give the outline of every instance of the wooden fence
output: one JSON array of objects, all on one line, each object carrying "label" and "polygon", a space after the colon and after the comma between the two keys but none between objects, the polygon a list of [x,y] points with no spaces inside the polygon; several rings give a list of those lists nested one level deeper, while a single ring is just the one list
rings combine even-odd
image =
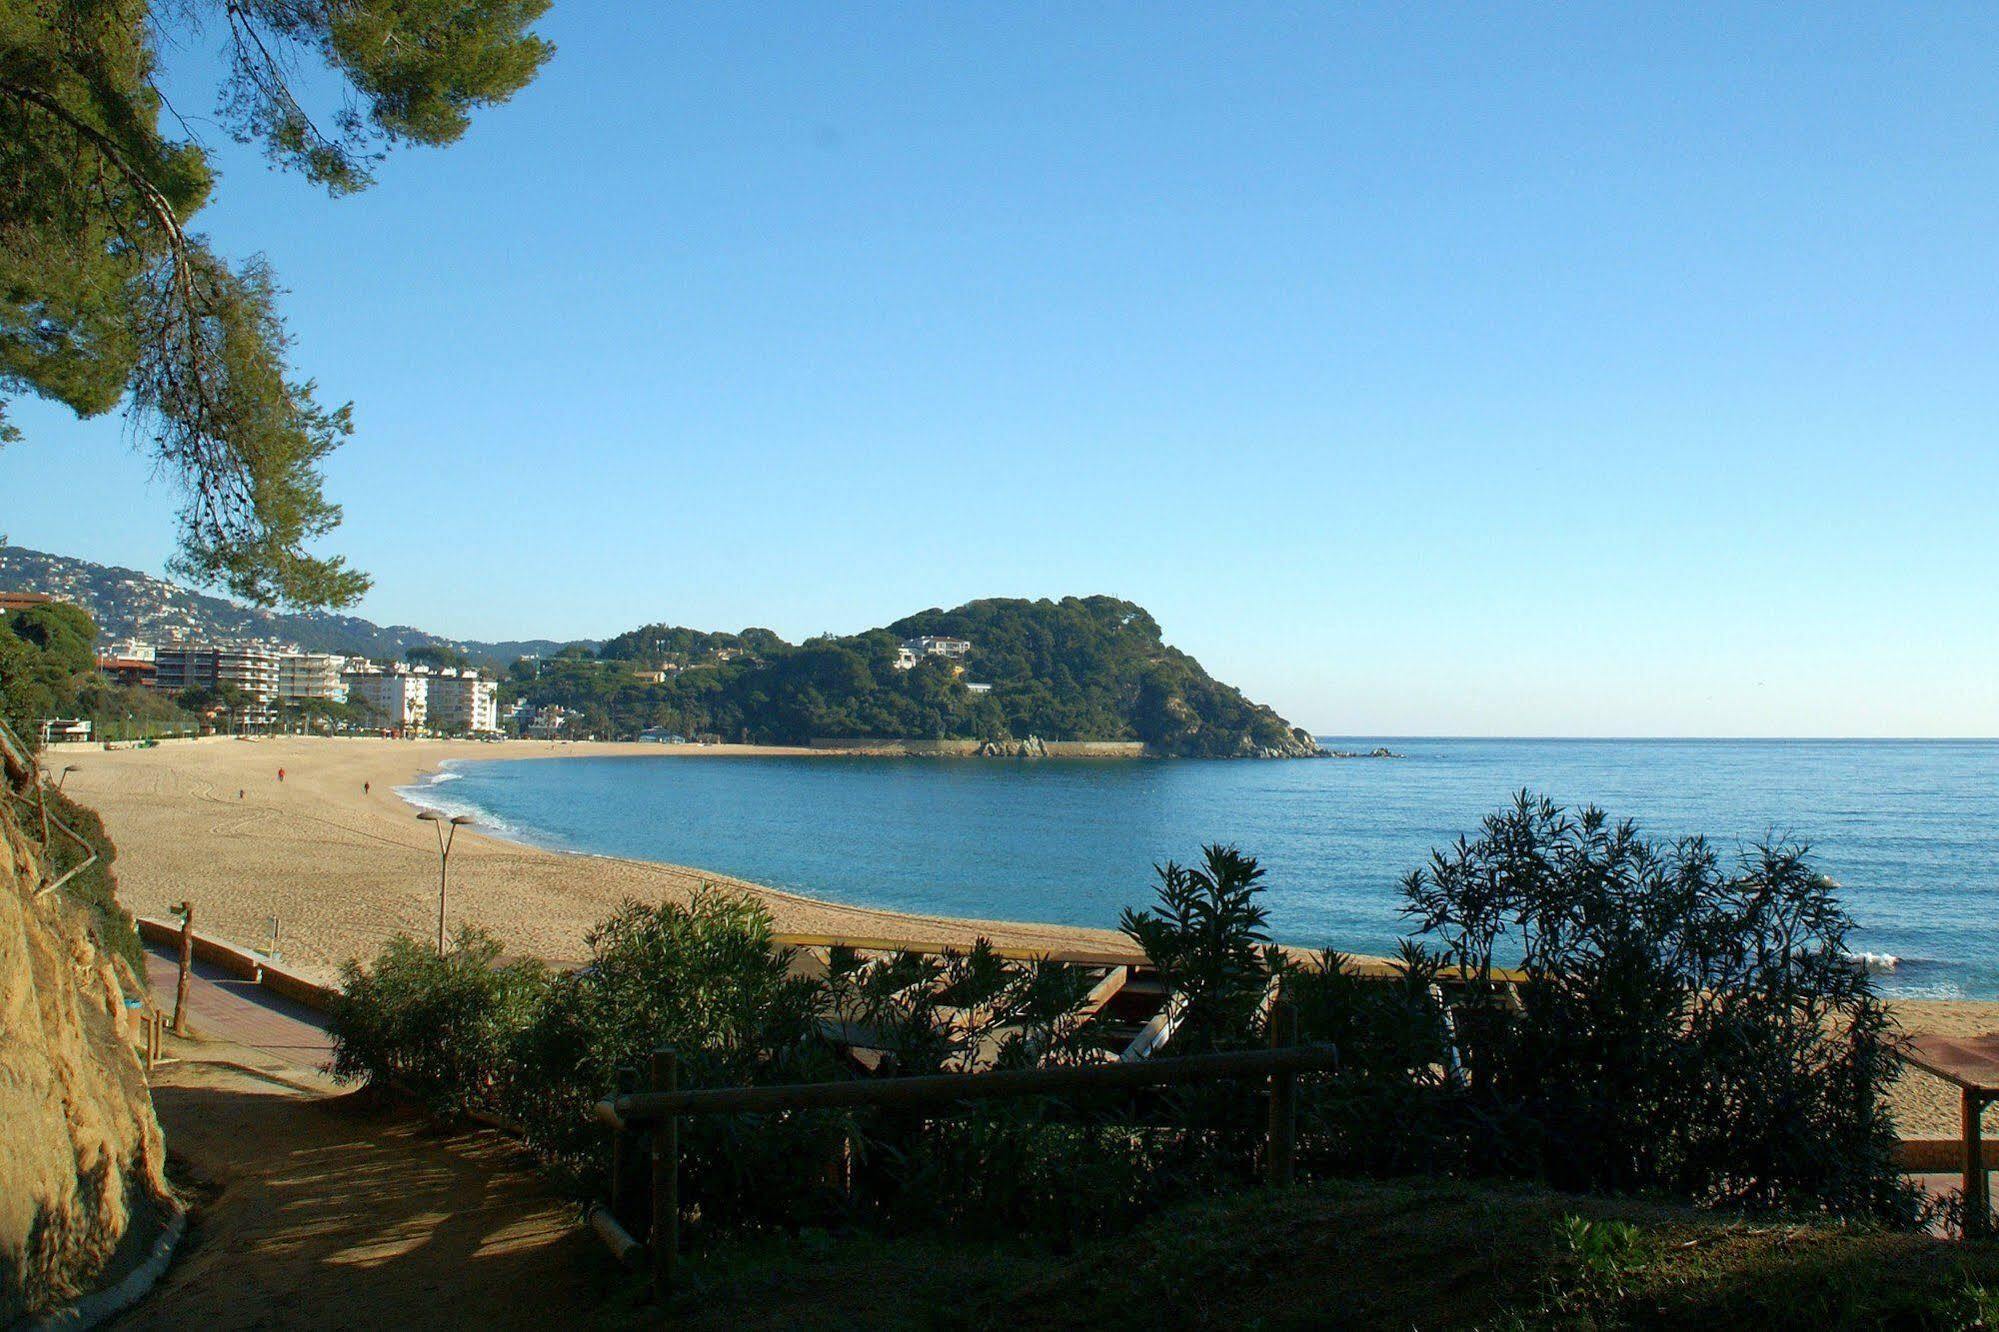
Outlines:
[{"label": "wooden fence", "polygon": [[[592,1204],[588,1223],[621,1262],[636,1267],[649,1262],[655,1291],[663,1296],[672,1286],[679,1245],[679,1118],[690,1115],[803,1111],[869,1107],[921,1112],[941,1110],[967,1102],[1034,1096],[1074,1095],[1231,1080],[1269,1079],[1264,1178],[1275,1187],[1290,1184],[1294,1174],[1296,1134],[1296,1078],[1300,1073],[1336,1071],[1338,1050],[1330,1044],[1296,1044],[1296,1011],[1282,1003],[1272,1017],[1272,1048],[1076,1066],[753,1087],[680,1090],[675,1052],[663,1047],[652,1057],[649,1085],[639,1090],[635,1070],[621,1073],[619,1091],[596,1104],[596,1117],[614,1132],[610,1205]],[[640,1227],[641,1131],[650,1128],[650,1243],[641,1243],[632,1232]]]}]

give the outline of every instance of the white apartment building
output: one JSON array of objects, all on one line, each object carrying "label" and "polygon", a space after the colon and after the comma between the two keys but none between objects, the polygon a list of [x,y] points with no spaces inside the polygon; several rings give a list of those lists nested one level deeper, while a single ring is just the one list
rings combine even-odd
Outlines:
[{"label": "white apartment building", "polygon": [[401,664],[386,668],[357,660],[342,673],[349,701],[365,705],[372,715],[370,724],[398,729],[415,729],[425,726],[428,716],[430,676]]},{"label": "white apartment building", "polygon": [[278,697],[281,702],[294,703],[310,699],[345,702],[348,696],[348,687],[344,679],[347,662],[345,656],[311,653],[286,653],[279,657]]},{"label": "white apartment building", "polygon": [[428,724],[432,730],[478,734],[493,733],[499,730],[496,683],[481,678],[473,670],[459,671],[447,668],[428,679]]},{"label": "white apartment building", "polygon": [[170,694],[193,688],[219,689],[231,685],[249,698],[250,704],[239,716],[244,725],[268,725],[272,719],[272,704],[279,695],[279,655],[259,646],[190,646],[176,645],[157,648],[152,687]]}]

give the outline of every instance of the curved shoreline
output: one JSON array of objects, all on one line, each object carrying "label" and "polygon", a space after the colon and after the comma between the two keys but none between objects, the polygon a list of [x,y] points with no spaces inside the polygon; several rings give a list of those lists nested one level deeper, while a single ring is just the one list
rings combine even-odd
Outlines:
[{"label": "curved shoreline", "polygon": [[[630,743],[411,741],[287,737],[92,753],[69,779],[69,790],[101,812],[119,851],[120,896],[135,913],[159,914],[170,901],[192,896],[202,928],[249,947],[268,949],[273,915],[279,919],[279,949],[289,963],[330,981],[349,958],[367,958],[397,931],[428,939],[436,930],[438,858],[434,835],[398,788],[413,786],[451,761],[638,756],[660,761],[720,760],[733,756],[828,756],[825,750],[743,746],[675,747]],[[493,932],[509,951],[569,962],[587,955],[587,930],[628,898],[683,901],[703,883],[750,893],[768,905],[780,931],[968,943],[980,935],[1017,947],[1104,946],[1123,942],[1114,931],[1038,923],[969,919],[842,904],[694,867],[544,847],[472,826],[455,841],[449,868],[449,927],[470,923]]]},{"label": "curved shoreline", "polygon": [[[824,751],[649,745],[448,742],[285,738],[247,742],[198,743],[83,755],[65,789],[100,812],[119,851],[113,867],[123,904],[136,914],[163,915],[169,903],[191,897],[202,930],[255,949],[268,949],[271,916],[281,919],[280,951],[291,966],[328,981],[349,957],[370,957],[396,931],[428,939],[436,930],[438,859],[434,835],[395,791],[452,759],[525,759],[629,754],[688,761],[754,754],[823,756]],[[744,891],[766,903],[782,932],[964,943],[984,934],[1000,945],[1035,949],[1127,945],[1114,931],[1024,922],[986,921],[844,905],[689,867],[546,849],[471,830],[458,840],[450,861],[449,921],[486,927],[512,952],[569,962],[585,956],[588,929],[628,898],[683,901],[704,882]],[[1970,1036],[1999,1029],[1999,1001],[1896,1000],[1891,1007],[1907,1030]],[[1893,1092],[1894,1113],[1905,1136],[1946,1137],[1956,1132],[1957,1098],[1933,1078],[1905,1078]]]}]

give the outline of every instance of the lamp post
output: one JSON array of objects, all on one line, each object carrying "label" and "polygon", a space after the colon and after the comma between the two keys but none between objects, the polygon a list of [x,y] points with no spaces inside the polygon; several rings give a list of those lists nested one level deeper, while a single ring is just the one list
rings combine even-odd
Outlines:
[{"label": "lamp post", "polygon": [[445,953],[446,929],[446,880],[449,853],[458,827],[473,823],[470,815],[445,816],[436,810],[424,810],[416,816],[419,820],[429,822],[436,826],[440,855],[440,875],[437,950],[440,957]]},{"label": "lamp post", "polygon": [[68,774],[80,770],[78,765],[71,764],[63,767],[59,772],[56,787],[58,792],[62,791],[64,782]]}]

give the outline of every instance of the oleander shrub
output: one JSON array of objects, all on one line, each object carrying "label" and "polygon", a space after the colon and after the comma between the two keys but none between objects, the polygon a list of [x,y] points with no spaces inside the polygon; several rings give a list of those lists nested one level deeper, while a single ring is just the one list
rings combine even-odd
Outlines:
[{"label": "oleander shrub", "polygon": [[1279,955],[1270,948],[1266,909],[1259,901],[1264,873],[1257,860],[1234,847],[1215,844],[1204,847],[1202,865],[1188,868],[1171,861],[1157,868],[1156,905],[1144,911],[1124,909],[1119,928],[1147,954],[1170,992],[1180,997],[1184,1008],[1172,1043],[1179,1052],[1202,1052],[1237,1047],[1255,1040],[1260,1027],[1260,1007]]},{"label": "oleander shrub", "polygon": [[[627,902],[589,934],[589,963],[552,981],[547,998],[512,1043],[513,1069],[503,1100],[534,1147],[588,1183],[600,1179],[607,1164],[607,1137],[588,1109],[613,1089],[620,1069],[632,1069],[645,1079],[653,1051],[664,1045],[676,1051],[680,1087],[700,1087],[822,1081],[842,1074],[820,1026],[824,987],[814,978],[792,974],[792,951],[774,947],[769,912],[751,897],[703,888],[687,904]],[[710,1225],[801,1224],[824,1219],[836,1205],[825,1170],[800,1169],[800,1162],[829,1162],[840,1149],[843,1115],[791,1113],[765,1116],[699,1116],[682,1119],[682,1193]]]},{"label": "oleander shrub", "polygon": [[[1888,1017],[1870,976],[1847,953],[1851,922],[1802,845],[1759,845],[1728,864],[1700,837],[1657,844],[1591,806],[1573,812],[1525,793],[1406,880],[1407,910],[1466,984],[1452,1018],[1462,1066],[1452,1079],[1483,1123],[1503,1126],[1491,1143],[1498,1168],[1526,1168],[1560,1189],[1649,1193],[1748,1210],[1820,1211],[1907,1223],[1916,1217],[1915,1197],[1896,1172],[1886,1093],[1897,1071]],[[1498,974],[1500,961],[1516,960],[1524,978],[1517,1005]]]},{"label": "oleander shrub", "polygon": [[[1698,838],[1657,846],[1591,808],[1572,813],[1524,794],[1404,885],[1417,932],[1388,973],[1327,952],[1308,965],[1269,944],[1258,862],[1229,846],[1208,846],[1196,867],[1160,866],[1156,903],[1122,920],[1181,1002],[1168,1055],[1264,1045],[1279,985],[1303,1040],[1338,1044],[1340,1073],[1301,1079],[1299,1167],[1305,1175],[1494,1174],[1534,1177],[1568,1190],[1651,1194],[1752,1210],[1800,1209],[1907,1224],[1916,1207],[1894,1171],[1884,1092],[1895,1070],[1884,1011],[1867,975],[1845,958],[1846,917],[1800,847],[1764,846],[1729,867]],[[1100,1041],[1081,1011],[1091,978],[1079,969],[1004,958],[983,941],[960,953],[863,958],[835,947],[823,975],[803,973],[755,898],[703,889],[686,904],[626,904],[591,933],[588,964],[567,974],[500,958],[497,943],[470,930],[446,956],[400,937],[367,970],[349,967],[334,1023],[337,1073],[391,1079],[443,1110],[489,1109],[515,1122],[542,1157],[593,1194],[604,1184],[609,1141],[587,1111],[662,1044],[677,1050],[682,1088],[959,1073],[1101,1058]],[[721,1233],[845,1224],[889,1231],[1077,1237],[1117,1230],[1151,1209],[1253,1179],[1264,1136],[1262,1089],[1248,1081],[1130,1092],[983,1102],[935,1117],[881,1109],[690,1117],[681,1121],[682,1191],[692,1244]]]},{"label": "oleander shrub", "polygon": [[329,1015],[335,1046],[333,1073],[343,1079],[364,1078],[396,1087],[438,1113],[505,1110],[495,1092],[514,1085],[513,1056],[518,1033],[530,1026],[548,999],[551,981],[547,968],[531,958],[500,963],[500,942],[474,927],[465,926],[443,954],[403,933],[392,938],[366,970],[351,961],[342,970],[341,991]]}]

